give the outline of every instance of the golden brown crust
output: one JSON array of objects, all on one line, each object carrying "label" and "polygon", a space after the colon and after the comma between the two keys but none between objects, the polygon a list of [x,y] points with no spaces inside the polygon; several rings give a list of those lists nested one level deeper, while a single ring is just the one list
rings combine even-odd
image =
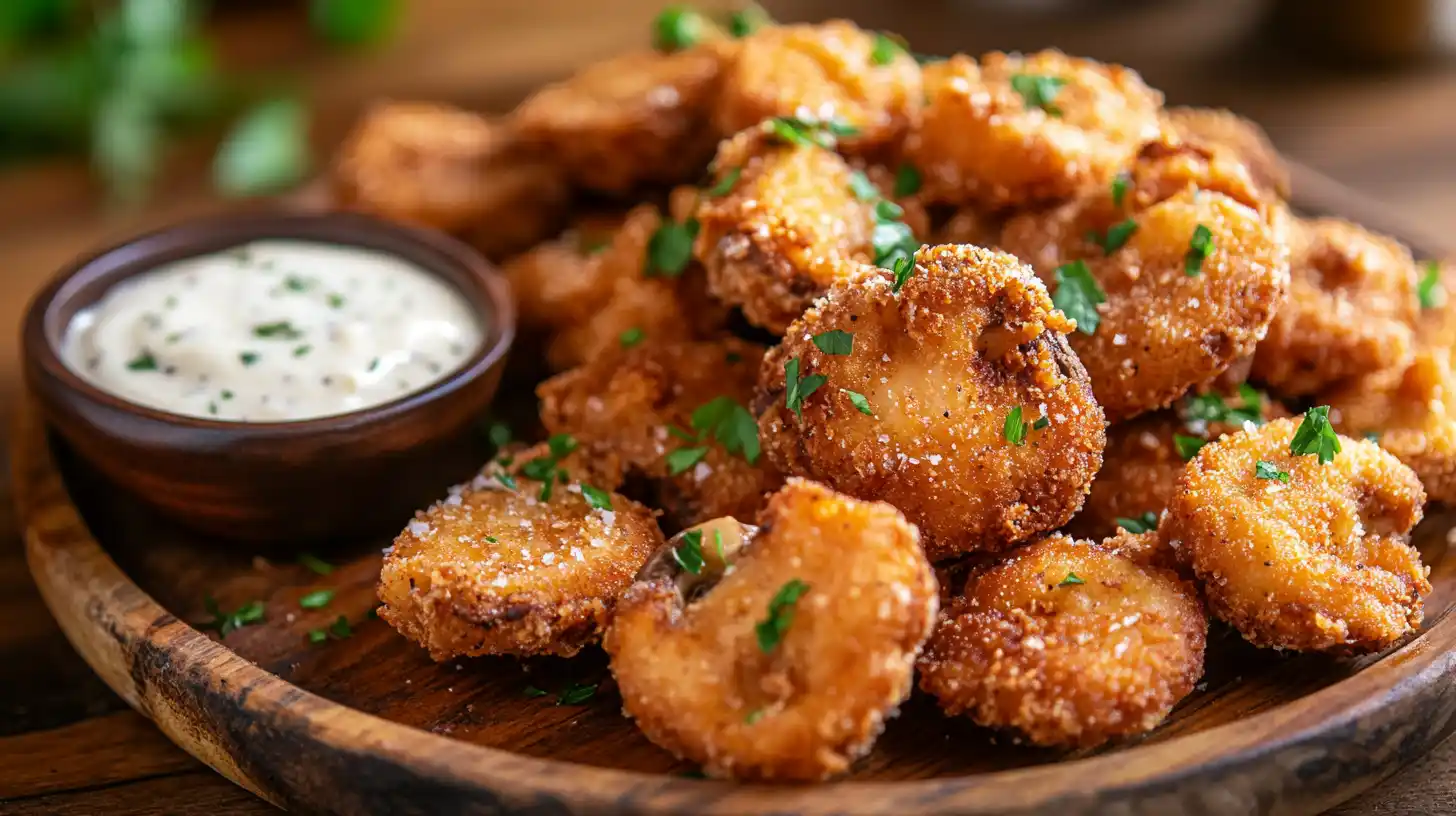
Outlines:
[{"label": "golden brown crust", "polygon": [[[1187,466],[1163,527],[1164,536],[1188,561],[1205,586],[1211,611],[1256,645],[1301,651],[1364,652],[1382,650],[1415,630],[1422,618],[1422,598],[1431,588],[1417,551],[1409,545],[1408,533],[1421,519],[1425,494],[1414,472],[1372,442],[1340,437],[1341,451],[1325,465],[1314,455],[1291,455],[1290,443],[1301,420],[1280,419],[1207,445]],[[1258,461],[1265,461],[1290,475],[1288,483],[1256,476]]]},{"label": "golden brown crust", "polygon": [[[864,754],[911,689],[914,661],[934,622],[938,606],[935,579],[919,547],[914,527],[889,505],[855,501],[803,480],[792,480],[770,500],[759,521],[761,528],[713,588],[688,603],[670,577],[639,581],[623,595],[604,643],[627,712],[652,741],[680,757],[698,763],[711,776],[744,780],[813,781],[844,772],[854,759]],[[765,651],[755,629],[767,617],[770,600],[794,579],[807,585],[782,636]]]},{"label": "golden brown crust", "polygon": [[705,267],[711,292],[725,303],[741,307],[747,320],[778,335],[839,277],[845,274],[847,261],[872,261],[873,202],[860,199],[851,186],[852,167],[836,153],[819,147],[783,144],[758,127],[724,142],[714,163],[718,180],[732,172],[740,173],[732,189],[720,197],[703,197],[696,213],[700,228],[694,251]]},{"label": "golden brown crust", "polygon": [[700,266],[691,263],[674,278],[648,269],[648,249],[653,236],[664,222],[656,207],[645,204],[631,210],[609,246],[588,260],[596,270],[584,276],[590,281],[590,292],[552,320],[556,330],[545,349],[549,365],[559,371],[587,363],[621,346],[624,332],[641,333],[644,342],[678,342],[716,336],[727,321],[727,310],[707,294],[705,274]]},{"label": "golden brown crust", "polygon": [[521,473],[528,462],[550,454],[542,445],[515,455],[509,468],[493,461],[471,482],[451,488],[448,497],[416,515],[386,554],[379,579],[380,617],[409,639],[428,649],[434,661],[491,654],[571,656],[598,638],[618,594],[627,587],[648,556],[664,543],[651,509],[611,492],[609,509],[594,509],[583,495],[582,483],[611,491],[621,472],[611,458],[571,456],[559,464],[571,482],[554,485],[548,500],[540,500],[543,484]]},{"label": "golden brown crust", "polygon": [[[975,550],[998,550],[1062,525],[1076,512],[1101,461],[1104,422],[1082,368],[1065,341],[1071,323],[1052,307],[1042,284],[1010,255],[968,246],[924,247],[916,254],[917,270],[898,294],[892,292],[893,272],[867,267],[840,284],[790,328],[784,342],[765,357],[759,380],[760,427],[768,456],[786,472],[816,479],[850,495],[892,503],[918,525],[932,560]],[[801,377],[827,376],[827,382],[802,402],[802,417],[786,407],[786,363],[797,359]],[[826,355],[811,338],[834,329],[854,335],[851,355]],[[1014,445],[1004,434],[1009,413],[1020,407],[1027,429],[1023,445]],[[849,391],[863,395],[874,417],[855,409]],[[1030,428],[1044,413],[1050,422],[1045,428]]]},{"label": "golden brown crust", "polygon": [[[679,526],[688,527],[708,519],[730,516],[749,523],[763,507],[766,495],[783,482],[778,470],[759,456],[759,451],[730,453],[710,435],[703,442],[680,439],[675,432],[698,433],[691,420],[695,411],[721,396],[743,406],[751,404],[757,369],[765,351],[761,346],[730,338],[704,342],[650,343],[601,357],[589,364],[554,377],[538,386],[542,423],[552,433],[569,433],[595,451],[607,451],[655,482],[660,505]],[[701,459],[675,475],[668,456],[679,449],[706,448]],[[743,422],[752,423],[746,407]]]},{"label": "golden brown crust", "polygon": [[716,42],[674,53],[636,52],[591,64],[565,81],[544,87],[523,102],[513,114],[513,122],[524,139],[548,151],[577,184],[595,190],[618,194],[643,183],[676,183],[695,179],[711,155],[716,139],[708,120],[710,107],[717,96],[725,61],[731,58],[732,47]]},{"label": "golden brown crust", "polygon": [[[1176,491],[1185,463],[1175,437],[1186,437],[1185,444],[1192,446],[1242,429],[1242,423],[1208,422],[1191,409],[1192,397],[1180,400],[1175,408],[1151,413],[1114,425],[1108,429],[1102,467],[1094,480],[1082,509],[1067,526],[1068,533],[1080,538],[1096,539],[1114,534],[1120,527],[1118,519],[1142,520],[1147,513],[1160,518]],[[1280,405],[1262,396],[1254,409],[1263,420],[1288,416],[1288,412]],[[1231,391],[1215,395],[1226,407],[1238,409],[1246,408],[1243,397]]]},{"label": "golden brown crust", "polygon": [[1287,305],[1279,311],[1256,351],[1252,376],[1282,395],[1310,395],[1380,371],[1399,372],[1410,360],[1414,343],[1412,326],[1417,316],[1416,282],[1419,274],[1408,250],[1397,242],[1338,219],[1293,220],[1289,237],[1292,277]]},{"label": "golden brown crust", "polygon": [[1164,110],[1165,125],[1182,140],[1216,146],[1231,151],[1247,169],[1254,183],[1260,188],[1281,198],[1288,198],[1291,184],[1289,170],[1263,130],[1255,123],[1226,110],[1185,107],[1175,107]]},{"label": "golden brown crust", "polygon": [[897,144],[911,124],[921,97],[920,70],[913,57],[899,48],[887,64],[877,66],[873,61],[877,34],[861,30],[849,21],[834,20],[815,25],[788,25],[763,28],[742,40],[732,67],[727,70],[721,93],[716,100],[712,118],[720,133],[728,134],[750,128],[769,118],[809,115],[822,120],[837,119],[858,129],[858,133],[840,140],[845,150],[861,153]]},{"label": "golden brown crust", "polygon": [[[1080,330],[1072,336],[1071,343],[1089,373],[1098,400],[1111,423],[1168,405],[1193,387],[1210,381],[1255,348],[1285,297],[1289,281],[1288,258],[1282,234],[1251,209],[1222,194],[1188,189],[1133,216],[1137,228],[1122,247],[1108,256],[1082,256],[1107,299],[1098,309],[1102,321],[1091,336]],[[1211,232],[1212,249],[1194,275],[1187,274],[1186,259],[1194,233],[1200,225]]]},{"label": "golden brown crust", "polygon": [[1087,748],[1154,729],[1201,678],[1208,624],[1195,587],[1167,570],[1145,566],[1095,545],[1057,535],[1016,551],[999,563],[972,576],[963,595],[948,609],[919,662],[920,688],[937,697],[948,715],[964,714],[984,726],[1016,729],[1037,745]]},{"label": "golden brown crust", "polygon": [[493,258],[535,243],[558,227],[567,202],[567,189],[557,170],[524,149],[508,127],[462,109],[430,103],[381,103],[368,110],[342,146],[332,171],[333,191],[340,206],[394,220],[461,234]]},{"label": "golden brown crust", "polygon": [[1451,371],[1448,348],[1437,352],[1421,352],[1399,378],[1394,380],[1383,374],[1360,380],[1321,399],[1331,405],[1330,418],[1340,432],[1358,438],[1372,435],[1378,444],[1412,469],[1419,477],[1429,498],[1447,504],[1456,503],[1456,379]]},{"label": "golden brown crust", "polygon": [[[992,207],[1014,206],[1066,198],[1106,186],[1117,172],[1129,164],[1141,144],[1157,135],[1161,94],[1148,88],[1134,70],[1066,56],[1054,50],[1022,56],[992,52],[976,61],[961,54],[924,68],[926,103],[920,126],[907,140],[907,156],[923,173],[928,200],[946,203],[978,203]],[[1056,77],[1066,81],[1052,101],[1060,116],[1029,104],[1011,85],[1016,75]]]}]

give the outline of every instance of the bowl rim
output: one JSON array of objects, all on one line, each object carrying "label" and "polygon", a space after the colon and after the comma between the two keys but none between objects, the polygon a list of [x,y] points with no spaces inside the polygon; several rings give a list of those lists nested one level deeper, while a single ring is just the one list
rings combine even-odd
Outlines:
[{"label": "bowl rim", "polygon": [[[502,364],[515,339],[516,313],[508,279],[478,251],[444,233],[350,212],[313,212],[284,211],[215,215],[174,222],[89,252],[61,267],[33,297],[22,320],[21,348],[28,379],[46,404],[45,394],[67,391],[95,406],[152,423],[244,439],[285,441],[351,432],[395,421],[438,399],[448,397]],[[191,416],[139,404],[107,391],[84,378],[63,361],[59,344],[69,321],[62,317],[94,302],[122,282],[171,262],[261,240],[311,241],[373,250],[400,257],[446,283],[469,303],[481,321],[482,337],[474,352],[448,373],[426,386],[385,402],[349,411],[304,419],[275,421],[237,421]]]}]

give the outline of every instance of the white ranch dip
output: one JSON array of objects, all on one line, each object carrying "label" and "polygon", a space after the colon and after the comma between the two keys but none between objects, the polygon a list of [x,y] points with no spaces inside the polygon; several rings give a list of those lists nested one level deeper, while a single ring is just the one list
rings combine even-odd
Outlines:
[{"label": "white ranch dip", "polygon": [[482,326],[470,303],[448,283],[409,261],[379,251],[324,243],[280,240],[255,242],[169,264],[124,280],[71,320],[64,337],[62,357],[67,366],[100,389],[139,404],[182,415],[229,421],[276,422],[332,416],[386,403],[440,381],[460,366],[482,343]]}]

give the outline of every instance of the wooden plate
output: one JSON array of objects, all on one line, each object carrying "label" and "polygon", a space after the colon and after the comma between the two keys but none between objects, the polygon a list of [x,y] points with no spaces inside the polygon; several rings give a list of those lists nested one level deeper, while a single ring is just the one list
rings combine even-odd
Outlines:
[{"label": "wooden plate", "polygon": [[[1345,660],[1255,650],[1224,628],[1213,628],[1206,680],[1159,730],[1134,743],[1073,755],[1022,747],[962,720],[947,720],[918,692],[850,778],[820,786],[735,785],[689,778],[695,770],[653,746],[624,717],[599,650],[572,661],[480,659],[438,665],[371,615],[381,542],[318,551],[339,567],[322,577],[284,557],[259,556],[180,531],[148,514],[50,439],[32,404],[19,414],[14,443],[15,487],[31,570],[50,608],[77,649],[112,688],[195,756],[268,801],[298,812],[355,814],[532,813],[950,813],[997,814],[1317,812],[1357,794],[1456,731],[1456,615],[1456,557],[1447,554],[1453,513],[1429,518],[1416,535],[1434,585],[1421,635],[1382,656]],[[267,623],[236,630],[220,643],[187,623],[208,620],[203,599],[210,593],[228,610],[254,599],[266,600]],[[1347,213],[1388,232],[1378,209],[1347,198],[1318,177],[1300,172],[1303,210]],[[324,586],[338,591],[326,610],[303,610],[298,598]],[[311,644],[307,632],[327,628],[343,615],[351,635]],[[597,693],[583,704],[562,703],[561,692],[597,683]]]}]

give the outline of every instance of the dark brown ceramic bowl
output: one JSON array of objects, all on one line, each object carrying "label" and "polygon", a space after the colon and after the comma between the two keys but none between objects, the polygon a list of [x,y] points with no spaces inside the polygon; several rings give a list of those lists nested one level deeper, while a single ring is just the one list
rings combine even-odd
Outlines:
[{"label": "dark brown ceramic bowl", "polygon": [[[446,486],[467,476],[474,465],[468,442],[497,388],[514,332],[515,316],[507,282],[473,250],[443,235],[407,228],[360,215],[282,213],[224,217],[190,222],[139,237],[81,260],[60,272],[30,305],[23,329],[25,378],[51,426],[81,455],[121,487],[180,523],[220,536],[255,541],[287,541],[375,534],[401,528],[416,508],[443,494]],[[483,344],[457,371],[432,386],[389,403],[336,416],[290,422],[244,423],[199,419],[148,408],[108,394],[82,379],[61,361],[59,350],[69,319],[121,280],[168,262],[266,238],[311,240],[377,249],[414,262],[454,285],[476,307],[484,322]]]}]

